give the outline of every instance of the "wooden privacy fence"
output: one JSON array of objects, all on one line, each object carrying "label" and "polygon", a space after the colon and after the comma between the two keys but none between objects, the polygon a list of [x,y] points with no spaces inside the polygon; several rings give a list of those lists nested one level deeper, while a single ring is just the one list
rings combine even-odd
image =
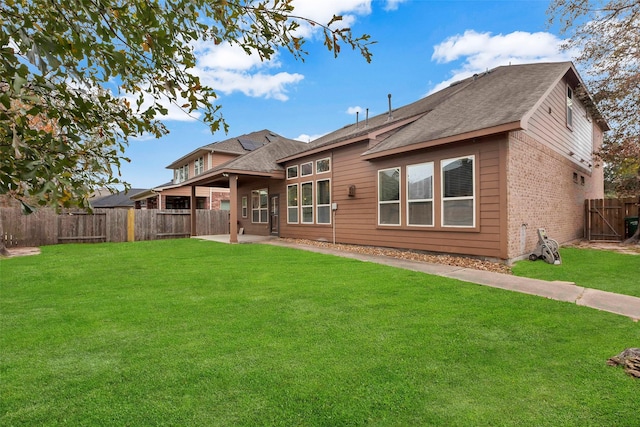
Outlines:
[{"label": "wooden privacy fence", "polygon": [[[170,238],[189,237],[191,233],[191,210],[138,210],[116,209],[95,209],[92,213],[72,211],[66,211],[59,214],[51,209],[41,209],[30,215],[24,215],[19,208],[0,208],[0,238],[4,240],[7,246],[40,246],[65,243],[102,242],[118,242],[165,239]],[[229,234],[229,212],[217,210],[196,210],[197,233],[201,235]]]},{"label": "wooden privacy fence", "polygon": [[623,199],[597,199],[585,200],[585,238],[592,241],[604,241],[619,242],[630,236],[629,233],[629,224],[632,228],[635,222],[629,218],[637,218],[639,214],[639,210],[640,198],[625,198]]}]

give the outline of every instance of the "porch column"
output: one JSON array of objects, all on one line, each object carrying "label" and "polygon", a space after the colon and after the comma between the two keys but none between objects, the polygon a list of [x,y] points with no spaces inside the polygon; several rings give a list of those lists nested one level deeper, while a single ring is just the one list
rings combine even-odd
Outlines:
[{"label": "porch column", "polygon": [[196,187],[191,185],[190,205],[190,209],[191,231],[191,236],[197,236],[197,232],[196,203]]},{"label": "porch column", "polygon": [[230,201],[230,243],[238,243],[238,229],[237,225],[238,221],[238,199],[237,190],[238,192],[237,184],[238,176],[235,174],[230,174],[229,177]]}]

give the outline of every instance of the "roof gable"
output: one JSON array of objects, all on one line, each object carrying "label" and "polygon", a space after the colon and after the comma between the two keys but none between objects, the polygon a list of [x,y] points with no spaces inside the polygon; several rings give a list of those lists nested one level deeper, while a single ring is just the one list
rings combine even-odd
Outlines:
[{"label": "roof gable", "polygon": [[214,153],[216,152],[230,154],[238,156],[243,155],[273,141],[277,140],[280,136],[269,130],[266,129],[215,142],[198,148],[173,162],[165,168],[170,169],[174,169],[182,166],[191,160],[207,153]]},{"label": "roof gable", "polygon": [[470,78],[458,83],[460,90],[443,99],[427,114],[409,126],[399,131],[365,153],[365,155],[380,153],[390,150],[395,150],[416,144],[494,128],[508,129],[522,128],[522,122],[571,67],[569,62],[561,63],[542,63],[536,64],[504,66]]},{"label": "roof gable", "polygon": [[214,180],[226,173],[231,173],[235,172],[259,175],[271,175],[280,173],[284,170],[283,166],[279,164],[277,160],[284,157],[289,156],[305,149],[308,144],[300,141],[293,140],[276,135],[277,136],[271,138],[271,142],[256,148],[239,157],[230,160],[180,184],[183,185],[202,185],[210,183]]}]

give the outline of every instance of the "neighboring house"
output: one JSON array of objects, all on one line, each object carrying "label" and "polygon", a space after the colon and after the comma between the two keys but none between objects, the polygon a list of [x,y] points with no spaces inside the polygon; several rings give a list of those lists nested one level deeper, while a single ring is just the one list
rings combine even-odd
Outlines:
[{"label": "neighboring house", "polygon": [[[176,184],[172,181],[138,194],[132,198],[136,204],[136,209],[190,209],[191,191],[191,187],[180,184]],[[208,209],[229,210],[229,190],[226,188],[196,187],[196,201],[195,205],[196,209]]]},{"label": "neighboring house", "polygon": [[198,177],[212,169],[255,150],[265,145],[287,139],[269,130],[261,130],[209,144],[199,148],[189,153],[167,166],[167,169],[172,169],[174,177],[172,181],[154,188],[138,195],[134,198],[139,208],[156,209],[191,209],[192,190],[195,190],[195,209],[205,209],[230,210],[229,188],[226,184],[222,187],[198,186],[194,188],[183,183]]},{"label": "neighboring house", "polygon": [[584,84],[571,62],[503,66],[461,81],[411,104],[392,110],[389,97],[389,112],[342,128],[308,144],[281,141],[264,146],[182,183],[191,186],[224,186],[230,188],[231,210],[231,242],[236,242],[238,226],[249,233],[426,251],[442,252],[508,260],[526,257],[537,245],[537,228],[545,228],[548,235],[562,243],[582,237],[584,224],[583,208],[585,198],[603,198],[603,172],[591,155],[600,145],[607,125],[584,90]]},{"label": "neighboring house", "polygon": [[121,191],[117,193],[104,196],[105,195],[100,195],[97,197],[90,200],[92,208],[120,208],[131,209],[135,207],[135,203],[132,199],[132,197],[149,190],[132,188],[127,191]]}]

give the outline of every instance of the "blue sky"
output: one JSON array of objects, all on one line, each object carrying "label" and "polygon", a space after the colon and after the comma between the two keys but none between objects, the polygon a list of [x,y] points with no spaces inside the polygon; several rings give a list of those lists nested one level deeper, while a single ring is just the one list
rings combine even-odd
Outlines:
[{"label": "blue sky", "polygon": [[212,135],[204,124],[178,111],[171,111],[163,120],[172,133],[160,139],[140,138],[132,141],[125,154],[132,161],[122,166],[122,178],[136,188],[151,188],[172,180],[172,173],[166,166],[200,146],[257,130],[268,129],[289,138],[307,141],[356,121],[355,110],[361,110],[360,120],[368,107],[370,116],[386,112],[388,105],[387,94],[391,94],[394,108],[413,102],[454,81],[497,66],[519,63],[571,60],[572,54],[560,51],[561,38],[557,28],[548,26],[547,1],[442,1],[408,0],[295,0],[296,13],[327,23],[334,13],[343,15],[355,34],[369,33],[377,43],[371,47],[373,58],[371,63],[345,46],[337,59],[323,47],[320,36],[307,27],[302,30],[308,38],[304,48],[310,53],[304,62],[295,60],[286,52],[280,53],[268,63],[260,63],[256,55],[250,56],[229,46],[196,45],[199,60],[197,70],[204,82],[213,86],[218,92],[223,115],[230,127],[227,135],[222,130]]}]

